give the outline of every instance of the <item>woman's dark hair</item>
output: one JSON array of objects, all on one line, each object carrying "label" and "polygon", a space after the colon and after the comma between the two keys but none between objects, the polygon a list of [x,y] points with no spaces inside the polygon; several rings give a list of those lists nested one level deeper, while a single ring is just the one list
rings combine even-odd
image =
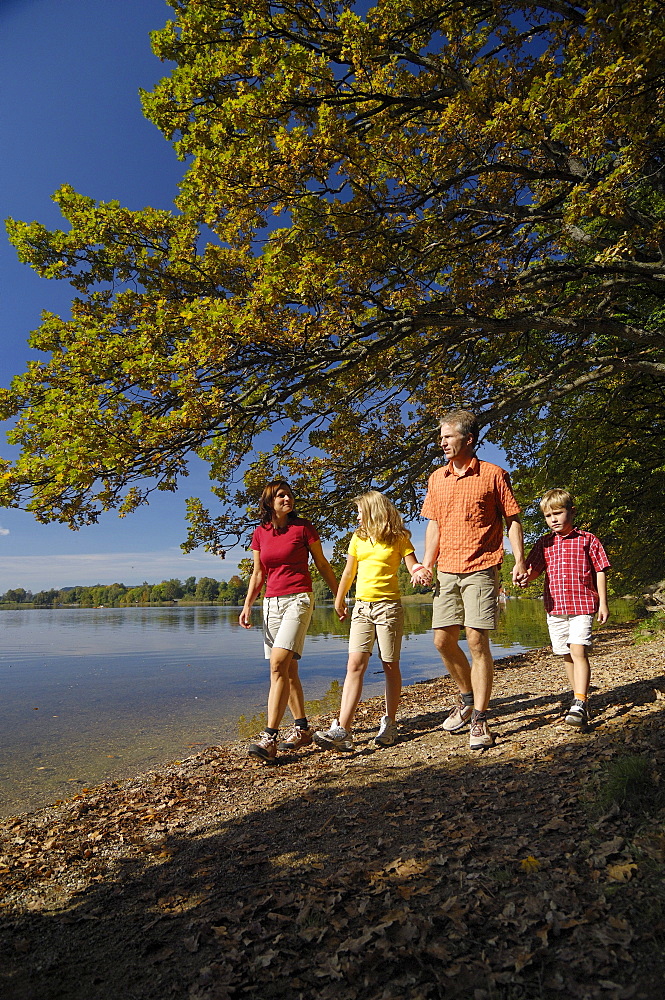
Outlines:
[{"label": "woman's dark hair", "polygon": [[[295,503],[295,499],[290,486],[285,480],[279,479],[270,483],[265,487],[261,496],[259,505],[261,520],[261,524],[267,524],[272,522],[274,511],[274,500],[277,493],[281,488],[287,491]],[[293,520],[297,515],[293,509],[288,516]]]}]

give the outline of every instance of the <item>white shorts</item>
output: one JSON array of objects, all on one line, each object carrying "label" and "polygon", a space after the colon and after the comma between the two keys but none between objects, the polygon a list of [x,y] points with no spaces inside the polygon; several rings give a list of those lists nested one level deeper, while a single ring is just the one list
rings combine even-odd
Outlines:
[{"label": "white shorts", "polygon": [[593,615],[573,615],[553,616],[547,613],[547,623],[554,654],[559,655],[564,655],[568,653],[570,644],[578,644],[592,647],[592,629]]},{"label": "white shorts", "polygon": [[306,635],[314,609],[313,593],[302,592],[264,599],[263,604],[264,634],[264,649],[266,659],[270,659],[273,646],[293,651],[296,659],[301,659]]}]

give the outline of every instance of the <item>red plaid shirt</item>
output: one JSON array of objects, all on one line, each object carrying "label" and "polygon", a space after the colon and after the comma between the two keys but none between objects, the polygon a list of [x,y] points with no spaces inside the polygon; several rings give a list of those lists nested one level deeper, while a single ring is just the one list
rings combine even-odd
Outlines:
[{"label": "red plaid shirt", "polygon": [[567,535],[551,534],[544,536],[536,542],[526,561],[527,568],[533,568],[539,574],[545,571],[544,602],[546,611],[553,615],[580,615],[593,614],[598,610],[599,602],[595,573],[609,569],[610,565],[603,547],[598,538],[589,532],[573,528]]}]

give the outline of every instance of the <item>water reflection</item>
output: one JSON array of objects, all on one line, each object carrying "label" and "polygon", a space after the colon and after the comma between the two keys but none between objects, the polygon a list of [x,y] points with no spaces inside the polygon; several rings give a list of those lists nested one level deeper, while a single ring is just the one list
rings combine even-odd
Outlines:
[{"label": "water reflection", "polygon": [[[189,753],[188,747],[238,738],[238,718],[253,732],[262,727],[269,684],[258,609],[254,619],[257,628],[247,632],[238,625],[239,608],[207,606],[162,608],[21,610],[0,612],[0,623],[4,626],[0,663],[0,814],[7,814],[71,794],[73,785],[96,783],[106,778],[124,776]],[[331,604],[316,610],[301,667],[309,714],[335,715],[347,660],[349,622],[340,623]],[[540,600],[510,600],[504,607],[491,645],[495,656],[549,644],[544,613]],[[441,675],[443,668],[431,640],[431,604],[406,604],[402,672],[406,684]],[[379,659],[372,657],[364,686],[365,698],[382,693],[384,680]],[[626,601],[612,604],[612,622],[633,618],[633,609]]]}]

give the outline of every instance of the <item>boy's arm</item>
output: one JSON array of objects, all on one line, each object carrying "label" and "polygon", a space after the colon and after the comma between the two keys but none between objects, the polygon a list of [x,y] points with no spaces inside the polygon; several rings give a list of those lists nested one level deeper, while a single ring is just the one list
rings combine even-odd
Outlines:
[{"label": "boy's arm", "polygon": [[546,569],[546,565],[543,553],[542,544],[542,538],[534,545],[525,561],[525,567],[526,575],[520,585],[523,589],[531,582],[537,578]]},{"label": "boy's arm", "polygon": [[347,617],[348,612],[345,600],[347,594],[356,575],[357,567],[357,559],[353,556],[349,554],[347,557],[347,562],[340,579],[335,600],[335,608],[339,618],[342,620]]},{"label": "boy's arm", "polygon": [[599,608],[596,616],[597,620],[600,624],[604,624],[609,619],[609,609],[607,599],[607,575],[606,571],[598,571],[596,575],[596,581],[599,598]]}]

